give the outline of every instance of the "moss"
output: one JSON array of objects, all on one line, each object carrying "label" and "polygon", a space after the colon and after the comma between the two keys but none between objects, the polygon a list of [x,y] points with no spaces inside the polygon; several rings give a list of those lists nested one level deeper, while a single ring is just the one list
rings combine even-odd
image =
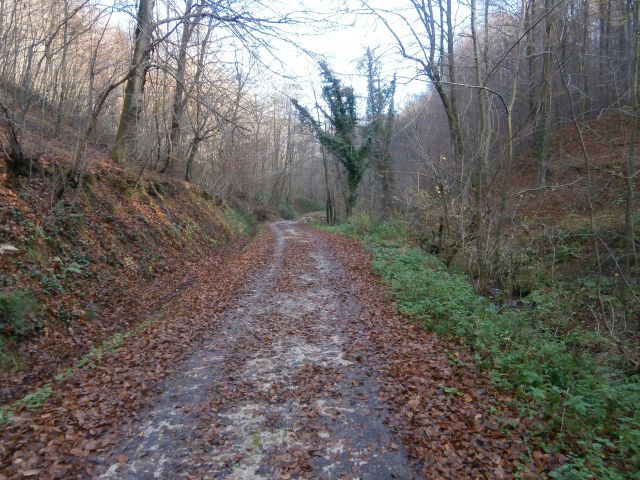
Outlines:
[{"label": "moss", "polygon": [[38,324],[35,318],[39,308],[38,303],[30,291],[22,290],[16,290],[9,292],[0,292],[0,332],[5,335],[10,336],[23,336],[32,333],[38,328]]}]

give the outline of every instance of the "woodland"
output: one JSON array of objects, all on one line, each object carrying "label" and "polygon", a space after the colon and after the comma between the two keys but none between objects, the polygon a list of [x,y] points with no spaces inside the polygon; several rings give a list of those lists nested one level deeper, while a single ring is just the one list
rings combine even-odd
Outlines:
[{"label": "woodland", "polygon": [[[246,0],[0,0],[0,425],[8,426],[0,446],[0,480],[29,471],[41,475],[44,446],[25,440],[21,414],[41,408],[78,369],[93,366],[148,328],[172,301],[240,257],[239,275],[257,270],[244,252],[267,247],[256,245],[272,221],[289,220],[307,224],[338,246],[345,265],[362,254],[342,237],[355,238],[398,313],[455,346],[511,410],[513,418],[501,428],[526,437],[522,465],[536,464],[528,473],[516,463],[504,478],[640,479],[640,210],[638,202],[640,86],[640,3],[636,0],[334,0],[327,11],[309,2]],[[376,26],[381,42],[364,47],[348,72],[330,55],[306,46],[324,32],[354,28],[356,17]],[[292,52],[309,62],[312,87],[292,75]],[[19,438],[25,454],[7,444]],[[458,390],[440,386],[440,390],[455,398]],[[442,478],[468,478],[452,470]],[[420,93],[398,98],[410,86]],[[221,306],[233,295],[220,290]]]}]

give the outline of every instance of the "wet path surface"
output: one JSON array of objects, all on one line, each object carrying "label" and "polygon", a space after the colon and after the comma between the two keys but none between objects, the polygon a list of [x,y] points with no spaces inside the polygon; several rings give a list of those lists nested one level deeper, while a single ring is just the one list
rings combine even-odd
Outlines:
[{"label": "wet path surface", "polygon": [[311,232],[292,223],[282,222],[271,226],[276,236],[276,247],[271,262],[248,286],[235,307],[226,312],[216,331],[159,386],[161,391],[152,408],[139,412],[133,427],[111,455],[100,460],[102,478],[125,479],[168,478],[221,478],[238,479],[317,478],[409,479],[415,476],[402,445],[386,425],[389,407],[379,400],[379,385],[368,363],[347,354],[348,348],[359,336],[359,326],[353,323],[360,307],[350,295],[340,268]]}]

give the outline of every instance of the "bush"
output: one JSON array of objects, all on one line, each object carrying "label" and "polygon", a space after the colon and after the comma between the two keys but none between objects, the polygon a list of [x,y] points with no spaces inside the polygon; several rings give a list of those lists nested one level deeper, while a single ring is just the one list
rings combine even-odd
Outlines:
[{"label": "bush", "polygon": [[281,217],[286,220],[293,220],[297,217],[297,213],[294,209],[292,205],[288,204],[283,206],[282,206],[279,211]]},{"label": "bush", "polygon": [[349,224],[355,235],[359,236],[364,235],[370,234],[372,232],[374,225],[371,218],[369,214],[363,212],[350,219]]},{"label": "bush", "polygon": [[255,228],[258,222],[254,214],[242,212],[238,210],[229,208],[225,210],[225,215],[233,234],[240,235],[251,235]]},{"label": "bush", "polygon": [[12,292],[0,292],[0,333],[7,336],[23,336],[32,333],[37,329],[38,325],[34,318],[38,308],[38,303],[30,292],[22,290],[16,290]]}]

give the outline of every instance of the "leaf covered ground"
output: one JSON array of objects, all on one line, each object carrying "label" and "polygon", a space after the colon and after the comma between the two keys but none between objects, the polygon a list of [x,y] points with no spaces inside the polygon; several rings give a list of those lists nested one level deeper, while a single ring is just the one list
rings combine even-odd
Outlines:
[{"label": "leaf covered ground", "polygon": [[178,292],[199,280],[201,259],[215,256],[217,262],[241,249],[247,238],[242,234],[243,224],[232,216],[236,214],[223,203],[190,184],[166,179],[151,174],[138,178],[130,172],[113,166],[105,159],[92,165],[83,188],[69,193],[61,199],[56,198],[56,162],[43,159],[41,166],[52,175],[37,175],[23,185],[2,171],[0,158],[0,405],[20,399],[35,388],[42,386],[113,336],[122,335],[156,312]]},{"label": "leaf covered ground", "polygon": [[80,368],[52,388],[51,396],[36,410],[20,409],[2,432],[0,478],[83,478],[101,475],[105,478],[448,478],[538,478],[551,461],[541,452],[528,450],[525,439],[528,423],[507,407],[510,398],[493,390],[469,357],[408,321],[396,311],[383,284],[371,269],[371,258],[355,240],[281,222],[268,229],[238,256],[222,264],[201,264],[202,278],[168,303],[149,326],[89,368]]},{"label": "leaf covered ground", "polygon": [[168,303],[152,320],[148,328],[133,337],[113,354],[104,358],[99,362],[76,370],[62,382],[53,385],[50,398],[38,409],[31,410],[23,406],[12,418],[10,424],[2,426],[0,441],[0,478],[21,478],[28,475],[37,478],[87,478],[94,467],[86,459],[97,452],[112,448],[117,442],[120,430],[135,419],[136,412],[154,398],[154,387],[174,369],[208,334],[223,312],[232,305],[244,283],[268,260],[273,244],[266,233],[230,262],[215,257],[200,264],[201,273],[206,282],[198,282]]}]

